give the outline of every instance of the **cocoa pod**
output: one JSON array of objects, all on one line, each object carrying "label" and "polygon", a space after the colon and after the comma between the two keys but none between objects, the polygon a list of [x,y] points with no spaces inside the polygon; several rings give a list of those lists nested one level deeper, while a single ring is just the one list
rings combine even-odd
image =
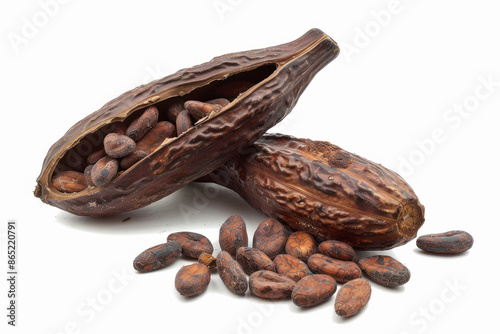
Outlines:
[{"label": "cocoa pod", "polygon": [[248,247],[248,238],[245,221],[238,215],[232,215],[224,222],[220,228],[219,233],[219,243],[222,251],[227,251],[231,256],[236,257],[237,250],[241,247]]},{"label": "cocoa pod", "polygon": [[238,295],[243,295],[248,288],[248,282],[245,274],[243,270],[237,261],[226,251],[221,251],[217,256],[217,269],[218,273],[224,284],[230,291]]},{"label": "cocoa pod", "polygon": [[104,139],[104,149],[107,155],[113,158],[121,158],[129,155],[134,152],[136,147],[136,143],[129,137],[124,135],[113,133],[109,133]]},{"label": "cocoa pod", "polygon": [[199,255],[198,262],[205,265],[210,269],[213,269],[217,267],[216,258],[212,254],[206,253],[205,252]]},{"label": "cocoa pod", "polygon": [[318,247],[318,252],[327,256],[337,259],[347,261],[358,262],[358,256],[355,250],[349,245],[345,243],[335,240],[328,240],[321,243]]},{"label": "cocoa pod", "polygon": [[[99,110],[89,115],[74,125],[49,150],[43,162],[34,195],[46,203],[75,214],[95,217],[108,216],[140,208],[159,200],[224,164],[240,151],[251,144],[285,117],[297,103],[299,97],[316,74],[339,54],[337,44],[320,30],[312,29],[297,40],[273,47],[235,53],[217,57],[206,63],[179,71],[169,76],[138,87],[123,94],[106,104]],[[77,156],[74,149],[78,144],[97,133],[111,131],[106,127],[117,121],[130,124],[153,106],[159,110],[159,121],[167,121],[167,108],[174,99],[208,101],[216,98],[225,98],[232,102],[214,117],[208,117],[196,123],[192,129],[169,141],[119,175],[104,187],[90,187],[80,192],[63,193],[54,188],[52,179],[56,172],[71,169],[82,173],[86,165],[86,156]]]},{"label": "cocoa pod", "polygon": [[113,178],[114,178],[118,171],[119,164],[118,160],[112,158],[108,156],[105,156],[95,163],[92,168],[91,173],[91,179],[93,184],[98,187],[103,187],[110,183]]},{"label": "cocoa pod", "polygon": [[202,253],[207,253],[212,254],[213,250],[213,246],[209,239],[203,235],[197,233],[191,232],[178,232],[170,234],[167,238],[167,241],[177,241],[181,244],[182,248],[182,255],[193,258],[198,259]]},{"label": "cocoa pod", "polygon": [[276,272],[285,276],[297,282],[310,273],[308,266],[302,261],[297,258],[292,256],[288,254],[278,254],[273,261]]},{"label": "cocoa pod", "polygon": [[348,282],[341,286],[337,294],[335,301],[335,311],[339,316],[346,317],[354,316],[360,312],[368,302],[371,296],[371,287],[368,281],[362,278],[359,278]]},{"label": "cocoa pod", "polygon": [[196,296],[200,294],[205,291],[208,286],[210,282],[210,272],[208,267],[200,263],[195,263],[190,265],[184,266],[179,270],[175,277],[175,287],[178,292],[182,295],[187,297],[191,297]]},{"label": "cocoa pod", "polygon": [[249,287],[252,294],[258,297],[268,299],[276,299],[289,298],[291,295],[293,290],[296,285],[295,281],[285,276],[272,271],[264,270],[256,271],[250,276],[249,283]]},{"label": "cocoa pod", "polygon": [[77,172],[73,171],[66,171],[56,174],[52,180],[53,185],[57,190],[65,193],[69,193],[78,192],[83,190],[87,188],[87,183],[85,179],[84,173]]},{"label": "cocoa pod", "polygon": [[331,276],[320,274],[314,274],[305,277],[298,282],[292,292],[291,298],[294,304],[301,307],[310,307],[322,303],[332,296],[337,291],[337,283]]},{"label": "cocoa pod", "polygon": [[302,231],[298,231],[293,233],[289,236],[285,247],[286,253],[295,257],[303,261],[307,261],[308,257],[317,252],[317,243],[315,239],[308,232]]},{"label": "cocoa pod", "polygon": [[254,231],[253,244],[253,248],[257,249],[261,251],[267,255],[271,259],[273,259],[284,250],[288,236],[288,232],[284,226],[281,223],[274,219],[270,218],[260,223],[255,232]]},{"label": "cocoa pod", "polygon": [[284,135],[265,135],[253,145],[235,158],[201,180],[215,182],[234,190],[254,208],[266,216],[275,218],[295,230],[306,230],[319,241],[338,240],[347,243],[355,249],[364,250],[387,249],[404,244],[415,237],[418,230],[424,222],[424,209],[410,186],[398,175],[390,170],[361,157],[348,152],[327,142],[296,138]]},{"label": "cocoa pod", "polygon": [[409,280],[411,275],[409,269],[397,260],[389,256],[377,255],[379,256],[371,256],[360,259],[358,265],[368,278],[384,286],[392,287],[406,284]]},{"label": "cocoa pod", "polygon": [[256,249],[248,247],[239,247],[236,253],[236,259],[241,266],[245,273],[249,275],[256,271],[263,270],[275,271],[275,267],[273,262],[267,255],[260,251]]},{"label": "cocoa pod", "polygon": [[149,248],[144,251],[135,258],[133,262],[134,269],[140,272],[148,272],[162,268],[166,267],[180,256],[182,249],[181,244],[176,241],[172,241]]},{"label": "cocoa pod", "polygon": [[310,256],[307,262],[307,265],[312,272],[318,274],[325,274],[333,277],[336,281],[340,283],[344,283],[357,278],[361,278],[361,270],[357,264],[353,262],[334,259],[320,253]]},{"label": "cocoa pod", "polygon": [[427,252],[441,254],[458,254],[469,250],[472,246],[474,241],[472,236],[468,232],[457,230],[450,231],[441,233],[424,235],[419,237],[416,243],[417,247]]},{"label": "cocoa pod", "polygon": [[151,106],[144,111],[138,118],[134,119],[128,127],[126,131],[126,135],[135,141],[139,140],[150,130],[157,124],[159,116],[159,111],[155,106]]}]

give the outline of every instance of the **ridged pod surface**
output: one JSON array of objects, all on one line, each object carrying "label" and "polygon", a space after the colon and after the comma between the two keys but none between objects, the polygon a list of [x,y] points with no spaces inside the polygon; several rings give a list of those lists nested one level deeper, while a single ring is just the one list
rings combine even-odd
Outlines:
[{"label": "ridged pod surface", "polygon": [[296,230],[307,231],[321,241],[334,239],[344,242],[359,250],[374,250],[389,249],[406,243],[415,237],[418,230],[424,222],[424,209],[411,187],[396,173],[380,165],[344,150],[327,142],[295,138],[291,136],[272,134],[266,134],[241,154],[200,181],[212,181],[234,190],[253,207],[264,215],[274,218]]}]

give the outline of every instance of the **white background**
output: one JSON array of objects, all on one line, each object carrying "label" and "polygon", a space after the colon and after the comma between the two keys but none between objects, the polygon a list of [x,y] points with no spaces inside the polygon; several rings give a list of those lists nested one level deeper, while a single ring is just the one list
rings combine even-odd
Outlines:
[{"label": "white background", "polygon": [[[204,1],[28,1],[2,2],[0,11],[1,39],[2,148],[0,202],[2,278],[6,275],[6,223],[11,218],[18,222],[18,326],[14,330],[6,324],[7,287],[5,278],[0,281],[1,328],[20,333],[102,333],[178,331],[214,333],[330,332],[439,333],[446,332],[469,333],[496,323],[497,313],[494,309],[500,293],[493,275],[499,234],[498,199],[500,77],[499,10],[494,1],[421,0],[311,1],[212,0]],[[426,207],[426,222],[418,234],[464,229],[475,237],[474,248],[460,256],[429,256],[418,251],[414,241],[393,250],[379,253],[391,255],[406,264],[413,274],[409,284],[392,290],[373,283],[372,299],[360,315],[346,321],[334,315],[333,299],[311,310],[299,310],[291,301],[266,302],[251,296],[238,297],[228,292],[215,273],[206,293],[189,301],[176,294],[173,284],[177,269],[192,261],[182,258],[166,269],[139,276],[132,268],[132,259],[146,248],[163,242],[171,232],[189,230],[207,235],[217,246],[218,228],[230,214],[239,214],[246,220],[250,236],[264,218],[230,191],[193,184],[144,209],[101,220],[77,217],[42,203],[31,195],[46,151],[71,125],[126,90],[228,52],[271,46],[293,40],[316,26],[338,41],[342,54],[316,76],[289,117],[273,131],[331,142],[403,174]]]}]

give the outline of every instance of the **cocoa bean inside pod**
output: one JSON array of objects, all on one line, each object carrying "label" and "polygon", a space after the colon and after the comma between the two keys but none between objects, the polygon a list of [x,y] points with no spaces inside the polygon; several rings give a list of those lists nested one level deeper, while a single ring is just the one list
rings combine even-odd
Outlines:
[{"label": "cocoa bean inside pod", "polygon": [[[223,55],[203,64],[181,70],[169,76],[131,90],[114,99],[70,128],[63,137],[51,147],[43,163],[34,194],[44,202],[75,214],[97,217],[110,215],[141,208],[170,194],[227,162],[230,158],[262,136],[266,131],[284,118],[295,105],[299,97],[317,72],[338,55],[338,45],[328,36],[318,29],[313,29],[293,42],[272,47]],[[165,139],[157,148],[145,157],[122,170],[107,184],[100,184],[70,193],[58,190],[51,181],[55,174],[64,171],[83,172],[87,165],[87,156],[103,148],[102,141],[107,134],[115,132],[112,125],[121,124],[126,126],[126,134],[135,141],[139,141],[154,125],[154,118],[147,115],[158,110],[158,122],[166,121],[175,122],[182,112],[177,109],[187,101],[211,101],[216,99],[227,99],[229,103],[196,122],[192,122],[192,128],[174,137]]]},{"label": "cocoa bean inside pod", "polygon": [[314,236],[318,241],[335,240],[341,241],[359,250],[389,249],[406,243],[415,238],[418,230],[424,222],[424,209],[411,187],[396,173],[380,165],[344,150],[328,142],[297,138],[285,135],[266,134],[242,153],[202,179],[203,182],[214,182],[234,190],[254,208],[265,216],[274,218],[287,225],[293,230],[303,230]]}]

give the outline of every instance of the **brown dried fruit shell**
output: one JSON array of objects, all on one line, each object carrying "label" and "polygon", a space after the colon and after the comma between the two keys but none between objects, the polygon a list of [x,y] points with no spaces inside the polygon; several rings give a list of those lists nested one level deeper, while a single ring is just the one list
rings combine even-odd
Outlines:
[{"label": "brown dried fruit shell", "polygon": [[[51,147],[44,161],[34,194],[46,203],[75,214],[97,217],[111,215],[143,207],[168,195],[225,163],[241,149],[251,144],[289,113],[314,75],[338,55],[338,46],[331,38],[318,29],[312,29],[297,40],[274,47],[235,53],[217,57],[210,61],[138,87],[119,96],[71,127],[64,136]],[[66,153],[86,137],[114,122],[126,120],[132,114],[154,104],[160,109],[169,100],[179,96],[189,99],[205,100],[226,97],[213,95],[221,85],[242,79],[250,80],[254,85],[241,92],[222,110],[196,123],[194,127],[180,136],[165,142],[153,152],[115,178],[106,187],[91,187],[79,193],[63,193],[54,189],[50,181],[57,166]]]},{"label": "brown dried fruit shell", "polygon": [[243,153],[204,178],[200,181],[212,181],[234,190],[254,208],[266,216],[274,218],[294,229],[307,231],[321,241],[333,239],[347,243],[356,249],[364,250],[387,249],[404,244],[415,237],[424,220],[424,209],[411,187],[396,173],[380,165],[344,150],[327,142],[296,138],[284,135],[265,135]]},{"label": "brown dried fruit shell", "polygon": [[411,274],[408,268],[392,257],[383,255],[376,256],[371,256],[360,259],[358,264],[362,271],[372,280],[382,285],[392,287],[406,284],[410,279]]}]

